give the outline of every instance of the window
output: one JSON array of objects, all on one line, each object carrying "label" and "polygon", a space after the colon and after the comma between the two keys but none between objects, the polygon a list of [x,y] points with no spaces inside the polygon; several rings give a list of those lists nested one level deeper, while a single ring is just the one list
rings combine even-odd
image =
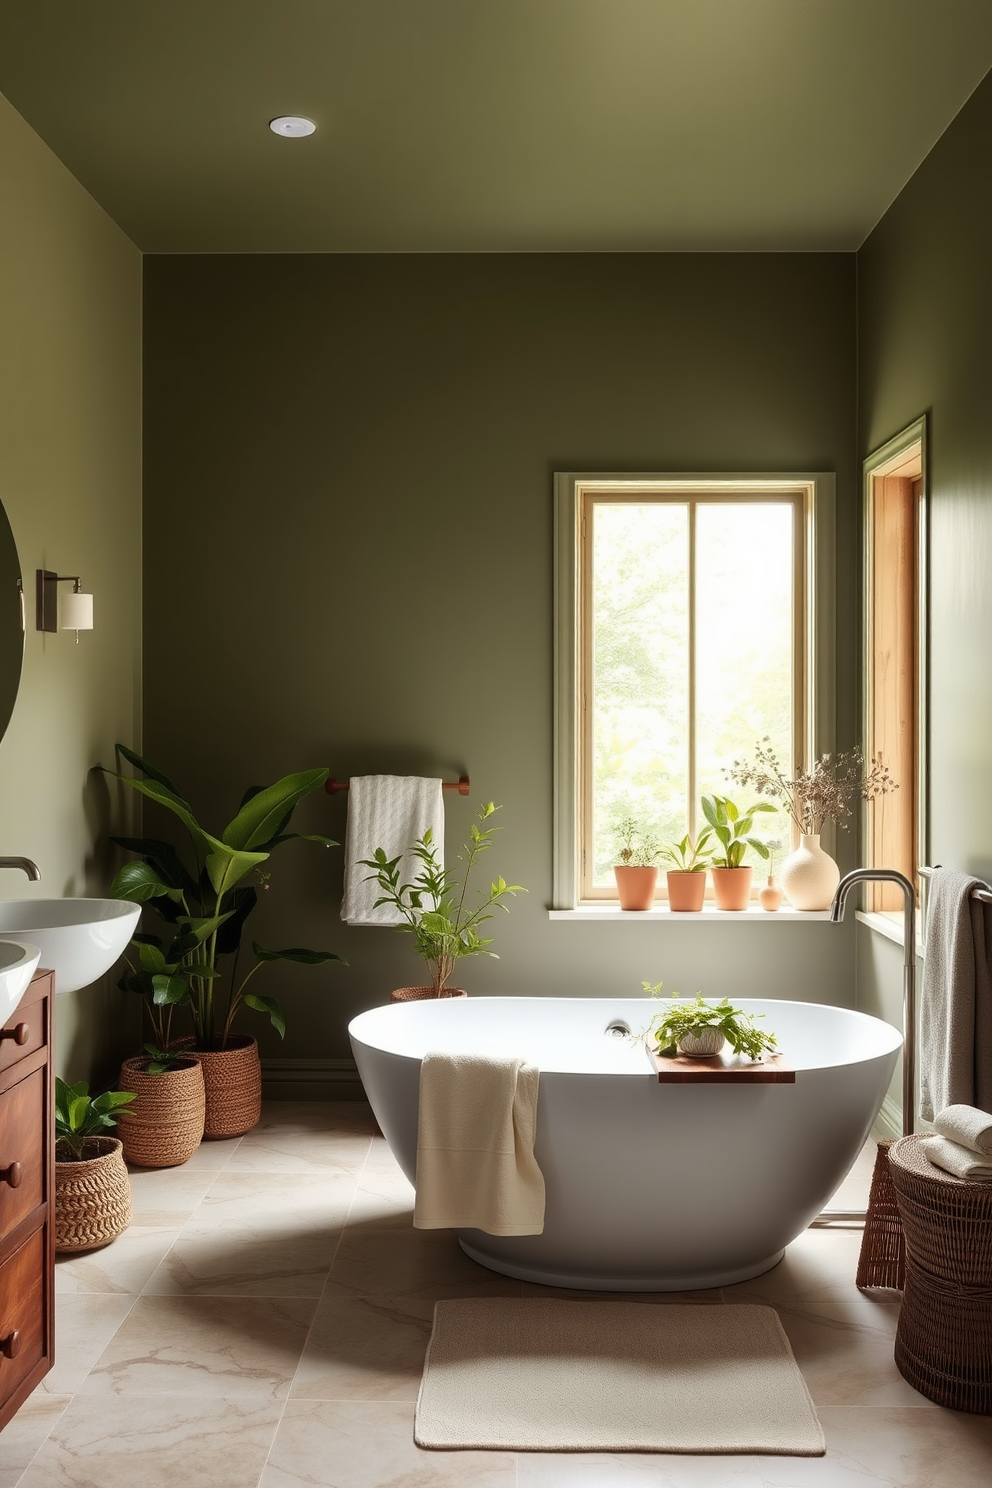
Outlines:
[{"label": "window", "polygon": [[[817,541],[817,518],[833,494],[827,477],[626,477],[562,475],[557,478],[556,813],[555,904],[560,908],[617,897],[612,872],[617,825],[629,814],[655,839],[668,843],[700,828],[700,795],[715,792],[743,799],[724,771],[759,739],[769,736],[782,762],[791,768],[810,754],[820,665],[814,665],[813,601],[828,556]],[[760,836],[780,838],[783,855],[792,849],[789,819],[764,816]]]},{"label": "window", "polygon": [[[869,758],[881,753],[899,789],[869,804],[864,827],[864,858],[869,865],[898,868],[919,890],[918,869],[927,856],[925,812],[926,496],[926,429],[921,419],[865,461],[865,753]],[[902,910],[902,895],[896,886],[874,885],[871,904],[876,911]]]}]

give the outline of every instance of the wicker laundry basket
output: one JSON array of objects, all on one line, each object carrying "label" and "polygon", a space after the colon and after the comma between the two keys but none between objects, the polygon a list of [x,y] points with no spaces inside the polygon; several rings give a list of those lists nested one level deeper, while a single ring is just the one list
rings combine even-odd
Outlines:
[{"label": "wicker laundry basket", "polygon": [[906,1279],[895,1345],[895,1361],[901,1373],[922,1394],[942,1406],[977,1414],[992,1415],[992,1183],[964,1181],[932,1165],[925,1156],[925,1137],[911,1136],[894,1143],[890,1151],[891,1174],[906,1240]]},{"label": "wicker laundry basket", "polygon": [[856,1286],[863,1291],[880,1288],[903,1290],[905,1275],[905,1238],[892,1178],[889,1154],[893,1142],[885,1140],[878,1143],[869,1196],[865,1225],[856,1278]]}]

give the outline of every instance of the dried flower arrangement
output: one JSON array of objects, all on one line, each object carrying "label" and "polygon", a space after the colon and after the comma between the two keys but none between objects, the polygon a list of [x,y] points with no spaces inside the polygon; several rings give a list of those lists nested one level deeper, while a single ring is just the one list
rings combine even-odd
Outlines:
[{"label": "dried flower arrangement", "polygon": [[845,828],[853,800],[872,800],[897,788],[879,754],[866,770],[864,756],[860,747],[833,755],[825,753],[808,769],[789,780],[767,737],[756,744],[753,761],[737,761],[727,773],[735,783],[753,788],[759,795],[768,795],[782,802],[799,832],[804,835],[819,835],[825,822],[832,821]]}]

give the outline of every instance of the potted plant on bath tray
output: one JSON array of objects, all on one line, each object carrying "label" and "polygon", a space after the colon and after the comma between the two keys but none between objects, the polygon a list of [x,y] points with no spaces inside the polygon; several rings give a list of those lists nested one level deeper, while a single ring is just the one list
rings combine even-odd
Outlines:
[{"label": "potted plant on bath tray", "polygon": [[460,887],[456,871],[441,867],[430,828],[411,850],[422,867],[411,883],[400,883],[400,857],[389,859],[383,848],[376,848],[373,859],[360,862],[374,871],[368,876],[382,891],[374,906],[391,905],[403,916],[396,928],[413,936],[415,950],[425,960],[432,980],[427,984],[396,989],[391,995],[393,1002],[467,995],[463,989],[448,986],[457,962],[466,957],[482,954],[499,959],[491,949],[492,938],[479,936],[479,927],[493,917],[491,912],[496,906],[508,912],[504,897],[527,891],[498,877],[472,906],[467,901],[468,881],[477,859],[490,848],[495,827],[487,824],[499,808],[490,802],[480,806],[478,823],[471,824],[469,840],[465,845],[464,870]]},{"label": "potted plant on bath tray", "polygon": [[[654,1016],[647,1037],[654,1042],[656,1054],[670,1058],[676,1053],[697,1058],[713,1058],[720,1054],[725,1044],[729,1043],[734,1053],[742,1055],[753,1061],[759,1061],[765,1053],[777,1052],[776,1036],[755,1027],[755,1016],[733,1007],[726,997],[717,1003],[708,1003],[698,994],[695,1000],[673,998],[665,1009]],[[659,996],[662,984],[652,985],[644,981],[643,988],[653,996]]]},{"label": "potted plant on bath tray", "polygon": [[[268,962],[285,961],[314,965],[342,960],[334,953],[296,947],[272,950],[252,940],[252,963],[245,969],[240,955],[243,928],[257,901],[257,887],[245,881],[254,876],[259,887],[268,888],[268,875],[260,871],[276,847],[302,835],[286,831],[299,800],[326,781],[328,770],[318,769],[288,775],[267,788],[249,787],[234,818],[218,836],[205,831],[171,780],[131,750],[117,744],[117,753],[141,774],[108,773],[170,811],[187,828],[195,866],[189,869],[171,844],[151,838],[114,838],[115,843],[141,856],[121,868],[111,889],[114,896],[143,903],[153,901],[161,918],[173,929],[169,942],[148,934],[135,937],[138,965],[131,965],[119,985],[142,995],[153,1009],[184,1008],[194,1026],[190,1050],[202,1066],[206,1097],[205,1136],[239,1136],[259,1122],[261,1103],[261,1075],[257,1040],[233,1031],[234,1021],[245,1007],[266,1014],[281,1038],[286,1030],[283,1014],[275,998],[257,993],[252,978]],[[157,1028],[159,1048],[171,1041],[171,1018]],[[321,834],[303,834],[303,840],[337,845]]]},{"label": "potted plant on bath tray", "polygon": [[728,797],[715,794],[702,796],[702,810],[722,850],[714,852],[711,865],[716,908],[733,912],[746,910],[750,902],[752,869],[742,861],[749,847],[765,860],[769,857],[768,847],[762,840],[751,835],[754,815],[760,812],[774,812],[775,808],[768,803],[758,802],[743,811]]}]

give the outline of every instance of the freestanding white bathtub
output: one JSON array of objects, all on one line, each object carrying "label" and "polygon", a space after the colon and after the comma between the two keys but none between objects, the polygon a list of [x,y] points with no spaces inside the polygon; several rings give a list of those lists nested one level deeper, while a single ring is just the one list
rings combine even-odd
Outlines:
[{"label": "freestanding white bathtub", "polygon": [[585,1289],[666,1291],[712,1287],[753,1277],[775,1265],[787,1244],[821,1211],[866,1141],[890,1081],[903,1038],[885,1022],[845,1009],[791,1001],[743,1000],[737,1005],[765,1016],[760,1026],[776,1034],[784,1060],[797,1071],[795,1085],[748,1084],[692,1086],[658,1083],[643,1045],[616,1033],[617,1023],[641,1033],[659,1009],[657,1000],[521,998],[448,999],[391,1005],[369,1010],[353,1020],[349,1029],[357,1064],[374,1113],[403,1172],[415,1183],[420,1060],[428,1050],[481,1052],[526,1058],[541,1068],[536,1154],[546,1181],[546,1218],[542,1235],[504,1238],[473,1230],[458,1231],[463,1251],[489,1268],[528,1281]]}]

